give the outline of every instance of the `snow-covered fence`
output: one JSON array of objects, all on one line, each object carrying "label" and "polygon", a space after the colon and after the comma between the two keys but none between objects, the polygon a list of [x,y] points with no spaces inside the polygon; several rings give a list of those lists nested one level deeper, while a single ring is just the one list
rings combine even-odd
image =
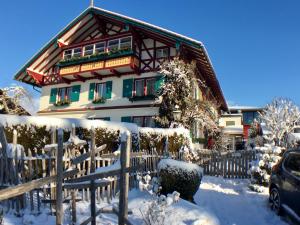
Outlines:
[{"label": "snow-covered fence", "polygon": [[214,176],[222,176],[225,178],[239,178],[241,179],[246,178],[250,178],[250,174],[249,172],[250,168],[249,163],[255,159],[256,155],[256,151],[246,151],[245,151],[217,153],[208,153],[200,154],[199,157],[201,159],[199,163],[204,169],[204,174]]},{"label": "snow-covered fence", "polygon": [[[14,132],[14,144],[7,144],[4,132],[4,127],[0,125],[0,165],[1,169],[0,178],[0,199],[0,205],[5,200],[7,204],[10,204],[15,211],[19,214],[20,207],[25,208],[29,204],[31,210],[38,213],[40,211],[41,203],[50,203],[50,208],[56,208],[57,224],[61,224],[62,219],[61,204],[71,202],[72,207],[73,223],[76,219],[76,203],[78,195],[76,193],[81,193],[81,200],[86,200],[91,201],[93,208],[91,211],[91,217],[81,223],[86,224],[90,222],[95,225],[95,219],[98,214],[107,212],[107,210],[96,211],[95,202],[103,201],[105,197],[108,202],[114,197],[117,191],[120,191],[120,201],[119,208],[114,208],[109,211],[119,215],[120,219],[120,224],[129,223],[126,218],[127,216],[127,198],[126,194],[129,188],[136,186],[134,177],[141,161],[141,153],[133,153],[132,159],[130,156],[131,144],[130,133],[126,132],[127,139],[121,137],[121,161],[114,162],[118,159],[118,154],[108,154],[104,155],[100,152],[107,146],[95,147],[95,134],[91,129],[91,140],[90,147],[87,151],[84,146],[86,142],[78,139],[75,133],[75,125],[72,129],[70,138],[67,143],[63,143],[63,132],[61,128],[57,138],[56,128],[52,130],[51,140],[52,144],[47,146],[42,150],[42,154],[38,154],[37,150],[32,151],[29,149],[26,155],[22,146],[17,144],[17,132]],[[64,179],[71,176],[73,178],[69,180]]]}]

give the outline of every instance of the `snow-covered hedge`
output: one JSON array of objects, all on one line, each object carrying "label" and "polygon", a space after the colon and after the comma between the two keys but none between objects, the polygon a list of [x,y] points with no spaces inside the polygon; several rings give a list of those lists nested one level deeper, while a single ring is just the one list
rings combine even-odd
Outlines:
[{"label": "snow-covered hedge", "polygon": [[172,193],[175,191],[179,192],[181,197],[186,200],[193,201],[193,197],[199,188],[200,183],[203,176],[203,169],[197,165],[191,163],[169,159],[163,159],[159,162],[158,166],[159,178],[162,189],[161,192],[164,194]]},{"label": "snow-covered hedge", "polygon": [[181,148],[183,145],[190,146],[192,142],[189,135],[189,131],[187,129],[181,128],[168,129],[158,128],[139,128],[140,142],[140,149],[142,150],[146,150],[150,149],[155,148],[158,154],[162,155],[163,153],[166,140],[166,136],[168,139],[168,148],[169,152],[174,154],[175,153],[179,152]]},{"label": "snow-covered hedge", "polygon": [[0,121],[4,126],[8,142],[12,142],[14,128],[18,133],[18,143],[24,146],[25,152],[28,148],[32,150],[36,148],[39,151],[51,142],[51,132],[53,128],[64,128],[64,142],[69,139],[73,123],[76,129],[76,133],[82,140],[90,140],[90,129],[94,126],[96,135],[96,145],[99,146],[107,143],[108,146],[106,151],[111,151],[116,149],[119,143],[119,137],[121,132],[130,131],[132,135],[132,142],[133,150],[148,150],[154,147],[158,152],[162,152],[163,146],[164,145],[163,141],[166,136],[168,136],[168,145],[171,152],[174,152],[179,150],[183,143],[189,143],[189,135],[187,130],[181,128],[175,129],[144,128],[140,128],[134,124],[130,123],[122,123],[98,120],[74,119],[63,119],[50,117],[34,116],[24,116],[0,115]]}]

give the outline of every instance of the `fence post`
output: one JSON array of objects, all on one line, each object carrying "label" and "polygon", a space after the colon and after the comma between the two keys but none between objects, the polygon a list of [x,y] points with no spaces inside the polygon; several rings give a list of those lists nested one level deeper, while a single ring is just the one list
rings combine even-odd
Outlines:
[{"label": "fence post", "polygon": [[62,196],[62,192],[63,172],[63,150],[64,152],[63,145],[63,131],[60,127],[60,129],[58,129],[58,144],[56,162],[56,169],[57,173],[56,182],[56,225],[62,225],[63,219],[63,209],[62,205],[63,201]]},{"label": "fence post", "polygon": [[[91,180],[90,192],[91,194],[91,216],[92,218],[91,223],[92,225],[96,225],[96,198],[95,181],[93,180]],[[91,164],[90,173],[94,173],[95,171],[95,130],[93,126],[91,129],[91,144],[90,148],[91,154],[91,161],[90,166]]]},{"label": "fence post", "polygon": [[[1,176],[1,180],[2,184],[8,183],[7,172],[9,171],[8,167],[7,152],[7,140],[5,134],[4,126],[1,123],[0,125],[0,137],[1,151],[2,163],[3,163],[1,168],[1,172],[3,173]],[[6,170],[6,174],[5,172]]]},{"label": "fence post", "polygon": [[126,174],[126,170],[130,165],[130,159],[131,139],[130,133],[131,132],[127,131],[122,134],[121,139],[121,152],[120,161],[121,165],[120,182],[120,187],[119,208],[119,213],[118,224],[120,225],[124,225],[128,217],[128,199],[129,179],[129,175],[128,171]]},{"label": "fence post", "polygon": [[71,199],[72,215],[72,224],[75,225],[77,221],[76,212],[76,191],[74,190],[72,190],[71,195]]},{"label": "fence post", "polygon": [[[54,163],[52,158],[55,154],[54,155],[55,149],[54,147],[54,149],[50,149],[48,153],[49,159],[48,168],[49,176],[57,174],[55,172],[55,163]],[[56,198],[55,194],[56,192],[55,185],[52,181],[52,183],[50,183],[50,200],[55,200]],[[56,140],[56,133],[57,129],[54,127],[52,127],[51,138],[51,144],[53,144],[57,143]],[[52,208],[55,209],[55,203],[51,203],[50,201],[50,209],[52,214]]]}]

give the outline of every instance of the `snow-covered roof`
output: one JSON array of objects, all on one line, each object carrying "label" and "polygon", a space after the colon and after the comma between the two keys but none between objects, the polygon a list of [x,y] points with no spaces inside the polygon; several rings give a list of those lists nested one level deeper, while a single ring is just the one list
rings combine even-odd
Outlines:
[{"label": "snow-covered roof", "polygon": [[230,106],[228,107],[229,111],[232,110],[243,110],[241,111],[246,110],[263,110],[263,107],[253,106],[242,106],[237,105],[233,106]]}]

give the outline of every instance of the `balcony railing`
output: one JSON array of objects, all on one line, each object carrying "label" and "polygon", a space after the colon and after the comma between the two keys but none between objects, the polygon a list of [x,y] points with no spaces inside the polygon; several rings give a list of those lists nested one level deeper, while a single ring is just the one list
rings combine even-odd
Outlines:
[{"label": "balcony railing", "polygon": [[104,52],[96,54],[85,56],[77,57],[73,57],[69,59],[65,59],[61,60],[58,64],[59,67],[62,67],[74,65],[85,63],[92,62],[99,60],[104,60],[113,58],[126,56],[135,54],[131,48],[125,48],[123,49],[114,49],[108,52]]}]

